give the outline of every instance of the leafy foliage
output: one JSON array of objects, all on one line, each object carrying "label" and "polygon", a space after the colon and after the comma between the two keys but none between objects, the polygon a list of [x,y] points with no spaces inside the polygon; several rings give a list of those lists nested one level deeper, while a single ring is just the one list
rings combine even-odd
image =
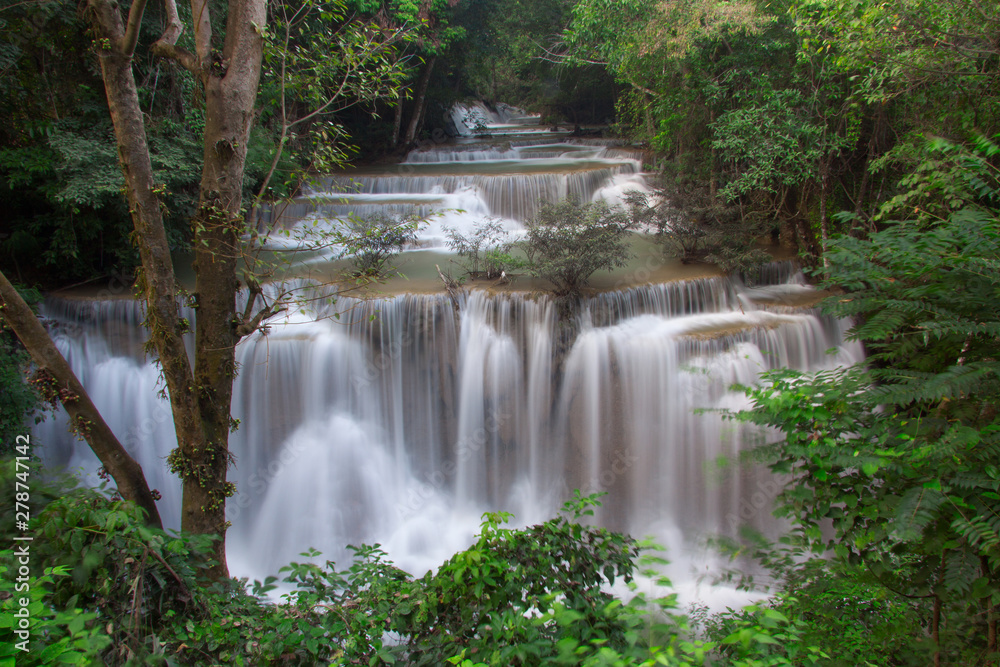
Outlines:
[{"label": "leafy foliage", "polygon": [[[886,589],[864,567],[837,560],[815,557],[805,543],[793,536],[784,536],[777,545],[748,530],[744,534],[745,544],[722,545],[723,550],[735,549],[731,555],[751,553],[767,570],[766,584],[758,583],[754,575],[742,571],[725,577],[743,590],[780,590],[764,604],[780,613],[801,632],[796,642],[825,654],[821,664],[839,667],[910,665],[924,664],[930,643],[919,639],[926,621],[922,612],[923,600],[909,598]],[[746,611],[702,618],[708,611],[701,609],[693,615],[709,638],[731,636],[733,623],[746,615]]]},{"label": "leafy foliage", "polygon": [[351,260],[355,277],[379,277],[391,270],[389,262],[400,253],[405,245],[414,241],[419,222],[416,218],[397,219],[381,214],[377,214],[364,218],[352,218],[348,220],[343,254]]},{"label": "leafy foliage", "polygon": [[599,201],[582,204],[571,199],[552,204],[545,204],[527,225],[528,230],[525,245],[532,273],[553,283],[559,295],[577,294],[586,284],[589,278],[595,271],[612,269],[624,265],[630,257],[627,241],[629,233],[636,225],[624,210],[610,208],[606,202]]},{"label": "leafy foliage", "polygon": [[[109,274],[130,272],[138,261],[130,240],[131,223],[121,193],[122,180],[103,88],[95,63],[87,56],[92,47],[76,3],[58,0],[44,3],[16,3],[4,10],[0,25],[0,41],[9,46],[10,58],[0,72],[2,84],[0,170],[0,199],[8,213],[0,228],[0,261],[23,279],[50,282],[86,280]],[[142,61],[137,63],[137,79],[144,83],[140,91],[154,167],[163,187],[168,212],[167,229],[173,247],[185,247],[187,222],[200,177],[201,143],[196,133],[204,124],[203,112],[194,96],[190,75],[164,64]],[[141,40],[147,41],[160,18],[148,17],[142,28]]]},{"label": "leafy foliage", "polygon": [[[378,545],[356,547],[354,562],[344,571],[316,564],[317,551],[303,553],[311,561],[290,564],[281,570],[287,591],[277,603],[263,597],[275,589],[276,577],[247,586],[245,580],[206,584],[192,564],[207,547],[204,538],[179,537],[146,528],[135,508],[93,491],[41,484],[32,494],[32,530],[45,539],[32,543],[32,566],[45,570],[43,577],[30,576],[31,654],[16,654],[28,664],[122,664],[347,665],[407,664],[416,665],[601,665],[695,667],[717,658],[725,664],[754,666],[814,664],[822,652],[801,642],[802,624],[764,606],[718,617],[719,641],[693,640],[685,619],[676,613],[675,594],[649,601],[642,593],[624,603],[607,591],[613,583],[631,583],[638,565],[662,587],[670,584],[652,568],[664,563],[628,536],[584,524],[598,498],[576,494],[557,518],[520,530],[505,527],[509,513],[486,513],[476,542],[424,576],[415,579],[392,564]],[[5,655],[11,655],[17,616],[6,613],[0,623]],[[11,577],[0,582],[0,606],[16,612],[19,604]],[[9,550],[0,553],[0,567],[18,567]],[[13,480],[13,465],[4,465],[4,481]]]},{"label": "leafy foliage", "polygon": [[[196,607],[195,592],[198,569],[191,554],[206,554],[210,540],[207,536],[177,537],[146,527],[141,511],[129,502],[111,499],[97,490],[75,487],[75,479],[41,482],[40,470],[31,470],[32,488],[29,504],[31,520],[30,566],[33,573],[46,572],[30,582],[32,618],[36,620],[31,632],[32,659],[49,656],[34,664],[52,664],[58,654],[63,661],[84,664],[100,650],[104,660],[119,665],[147,651],[150,632],[176,614],[189,613]],[[0,502],[3,516],[0,528],[6,534],[14,534],[14,482],[18,479],[13,460],[1,460],[0,476],[6,492]],[[13,552],[5,550],[0,565],[16,572],[19,565]],[[9,609],[18,603],[16,597],[3,602]],[[0,625],[0,634],[12,627]]]},{"label": "leafy foliage", "polygon": [[489,218],[476,224],[471,234],[465,235],[454,229],[447,229],[449,247],[462,257],[466,258],[467,263],[464,267],[471,278],[499,279],[504,272],[523,267],[523,261],[512,256],[511,252],[515,245],[508,232],[497,218]]},{"label": "leafy foliage", "polygon": [[67,576],[66,566],[46,568],[40,577],[30,572],[26,575],[19,574],[14,550],[0,550],[0,606],[3,610],[0,620],[0,660],[14,664],[45,667],[54,664],[92,664],[112,642],[111,638],[103,633],[96,621],[98,614],[85,612],[74,606],[63,611],[52,607],[48,601],[48,591],[59,578]]},{"label": "leafy foliage", "polygon": [[670,178],[664,173],[652,196],[637,190],[626,195],[630,214],[636,226],[643,226],[654,232],[668,254],[679,257],[684,264],[704,260],[718,264],[724,272],[731,273],[749,268],[769,260],[769,255],[755,247],[756,239],[766,231],[766,225],[758,221],[741,219],[739,209],[711,196],[706,187],[699,185],[689,178],[680,177]]},{"label": "leafy foliage", "polygon": [[[1000,392],[997,361],[1000,227],[990,188],[978,206],[968,206],[929,226],[916,222],[898,222],[866,239],[842,238],[830,244],[828,285],[838,284],[849,291],[826,302],[828,311],[860,318],[850,334],[869,345],[871,368],[856,367],[808,375],[787,370],[768,373],[763,387],[746,390],[755,407],[739,418],[778,430],[782,440],[767,448],[773,471],[792,477],[779,502],[780,513],[794,520],[807,544],[818,550],[829,549],[851,564],[862,564],[886,589],[933,601],[939,614],[943,606],[967,611],[955,624],[996,630],[996,607],[1000,602],[1000,426],[997,409]],[[973,640],[967,650],[997,649]],[[828,520],[835,532],[825,535],[819,526]],[[941,625],[934,619],[931,630],[937,637]],[[985,183],[971,171],[969,178]]]}]

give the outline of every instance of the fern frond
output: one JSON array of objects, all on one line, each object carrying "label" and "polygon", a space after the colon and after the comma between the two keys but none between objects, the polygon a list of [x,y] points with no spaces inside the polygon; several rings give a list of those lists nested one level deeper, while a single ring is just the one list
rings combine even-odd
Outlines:
[{"label": "fern frond", "polygon": [[941,491],[920,487],[912,487],[901,498],[896,508],[896,515],[893,525],[893,533],[896,538],[902,541],[910,541],[919,540],[924,530],[937,518],[939,508],[948,500]]}]

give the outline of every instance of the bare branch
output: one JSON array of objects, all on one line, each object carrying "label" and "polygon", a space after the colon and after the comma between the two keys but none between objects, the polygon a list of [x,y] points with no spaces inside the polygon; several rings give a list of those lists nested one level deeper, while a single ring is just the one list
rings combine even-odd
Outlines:
[{"label": "bare branch", "polygon": [[251,283],[248,287],[250,291],[250,296],[247,307],[244,312],[243,321],[236,327],[235,332],[238,339],[251,335],[267,320],[286,310],[283,300],[286,294],[282,293],[270,306],[266,306],[256,313],[251,319],[247,319],[256,300],[256,296],[260,295],[262,302],[264,298],[259,284],[254,281],[247,281]]},{"label": "bare branch", "polygon": [[201,64],[196,56],[187,51],[176,46],[177,41],[183,31],[183,25],[179,18],[175,0],[164,0],[165,18],[166,25],[164,31],[159,40],[152,45],[150,50],[154,55],[170,59],[175,61],[200,79],[202,72]]},{"label": "bare branch", "polygon": [[121,53],[127,57],[131,57],[134,53],[142,20],[143,15],[147,0],[136,0],[132,5],[129,11],[125,34],[119,46]]},{"label": "bare branch", "polygon": [[212,32],[210,20],[210,11],[208,5],[208,0],[191,0],[192,15],[195,45],[195,52],[200,63],[204,65],[209,62],[211,48]]},{"label": "bare branch", "polygon": [[580,64],[586,64],[606,66],[610,63],[606,61],[587,59],[553,51],[541,44],[533,41],[533,44],[544,52],[544,55],[536,56],[537,59],[552,63],[565,65]]}]

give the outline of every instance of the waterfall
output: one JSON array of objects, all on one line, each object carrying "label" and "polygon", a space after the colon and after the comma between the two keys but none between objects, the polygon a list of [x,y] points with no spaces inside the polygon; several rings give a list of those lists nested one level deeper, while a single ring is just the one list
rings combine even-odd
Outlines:
[{"label": "waterfall", "polygon": [[510,231],[523,231],[523,223],[535,216],[542,205],[570,198],[585,202],[601,198],[614,205],[621,204],[627,190],[647,190],[642,175],[641,152],[622,147],[614,140],[541,139],[500,144],[450,145],[412,151],[403,163],[386,167],[371,167],[317,179],[309,184],[295,200],[260,212],[259,224],[293,231],[290,239],[273,236],[268,241],[273,248],[299,248],[312,230],[330,231],[350,216],[365,217],[378,214],[400,217],[415,215],[428,221],[417,234],[422,248],[443,248],[446,244],[445,226],[469,234],[477,223],[489,217],[501,218]]},{"label": "waterfall", "polygon": [[[546,519],[574,489],[609,492],[598,518],[603,524],[639,535],[664,534],[678,549],[710,533],[732,534],[745,520],[768,532],[775,527],[760,497],[769,501],[778,487],[765,471],[716,466],[718,458],[732,459],[753,440],[740,426],[704,409],[740,408],[746,399],[728,389],[732,383],[753,383],[762,371],[779,366],[813,370],[858,361],[862,350],[843,339],[845,324],[810,311],[771,306],[768,296],[803,287],[800,276],[780,267],[769,272],[782,282],[748,288],[738,281],[718,278],[646,286],[598,295],[580,303],[573,323],[558,318],[551,298],[469,292],[458,313],[444,295],[407,295],[364,301],[341,298],[331,305],[318,298],[325,288],[302,285],[304,300],[324,306],[295,309],[239,345],[232,414],[242,422],[230,443],[236,462],[229,475],[239,492],[228,504],[230,564],[235,574],[263,577],[311,546],[343,561],[347,544],[381,541],[401,566],[420,573],[464,546],[473,535],[483,510],[512,510],[520,523]],[[132,301],[72,302],[51,299],[44,308],[58,343],[127,448],[140,458],[152,485],[165,495],[160,507],[167,524],[177,527],[180,485],[165,470],[164,457],[174,445],[168,406],[158,394],[156,366],[142,360],[141,307]],[[35,428],[51,462],[96,471],[92,454],[72,440],[59,417]]]},{"label": "waterfall", "polygon": [[[781,365],[813,371],[861,360],[860,345],[844,341],[845,324],[808,308],[817,298],[793,264],[778,262],[748,273],[740,280],[719,277],[640,286],[595,294],[569,307],[541,294],[471,290],[455,305],[444,294],[407,294],[363,300],[334,296],[333,287],[300,282],[286,285],[301,297],[298,304],[238,345],[232,411],[241,426],[229,439],[237,494],[227,503],[229,568],[235,575],[264,578],[312,546],[343,565],[349,544],[380,542],[401,567],[419,576],[469,544],[485,510],[510,510],[521,525],[549,519],[574,490],[609,493],[595,520],[638,536],[657,535],[680,562],[707,534],[733,534],[745,522],[772,534],[778,529],[768,510],[779,485],[765,470],[721,465],[760,437],[717,412],[747,405],[732,383],[752,384],[764,371]],[[639,153],[612,140],[541,139],[458,143],[413,151],[404,164],[366,169],[321,179],[287,207],[261,215],[290,232],[269,239],[272,248],[297,247],[308,228],[332,229],[345,217],[376,213],[434,215],[420,233],[420,251],[443,247],[448,227],[467,233],[486,216],[500,216],[507,230],[518,232],[541,204],[569,197],[618,203],[628,190],[646,188]],[[165,457],[176,444],[171,416],[155,366],[144,357],[143,308],[130,300],[90,301],[49,298],[42,310],[56,341],[116,434],[144,467],[150,484],[163,494],[160,513],[168,527],[179,526],[180,482],[166,470]],[[49,464],[82,469],[86,483],[98,483],[96,458],[68,433],[63,412],[34,428]]]}]

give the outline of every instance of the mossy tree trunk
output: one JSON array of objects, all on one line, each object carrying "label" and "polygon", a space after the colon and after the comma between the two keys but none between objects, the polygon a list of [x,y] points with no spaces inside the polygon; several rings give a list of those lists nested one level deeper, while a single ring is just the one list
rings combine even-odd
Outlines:
[{"label": "mossy tree trunk", "polygon": [[150,489],[141,467],[124,448],[103,419],[67,362],[55,345],[41,323],[4,274],[0,271],[0,319],[13,330],[28,350],[36,366],[35,383],[44,399],[52,403],[59,401],[67,411],[74,432],[85,439],[115,483],[122,498],[133,502],[145,511],[147,524],[158,528],[162,525],[153,493]]},{"label": "mossy tree trunk", "polygon": [[192,72],[205,90],[204,160],[197,212],[193,220],[196,284],[192,297],[196,310],[195,357],[193,370],[181,338],[188,324],[179,315],[177,291],[159,202],[160,187],[155,183],[131,65],[145,1],[134,2],[125,23],[115,0],[88,0],[89,17],[98,37],[99,54],[142,265],[140,285],[147,303],[147,323],[169,393],[178,445],[169,458],[170,467],[183,478],[182,531],[218,535],[212,576],[228,576],[225,555],[225,500],[235,490],[225,477],[231,457],[228,446],[232,385],[235,373],[235,346],[247,325],[234,310],[237,287],[236,269],[243,223],[242,194],[244,166],[260,72],[263,42],[260,34],[266,22],[265,0],[230,0],[225,37],[221,53],[213,49],[208,0],[192,0],[195,53],[190,53],[175,46],[182,27],[173,0],[165,0],[166,30],[152,49],[154,54],[173,59]]}]

